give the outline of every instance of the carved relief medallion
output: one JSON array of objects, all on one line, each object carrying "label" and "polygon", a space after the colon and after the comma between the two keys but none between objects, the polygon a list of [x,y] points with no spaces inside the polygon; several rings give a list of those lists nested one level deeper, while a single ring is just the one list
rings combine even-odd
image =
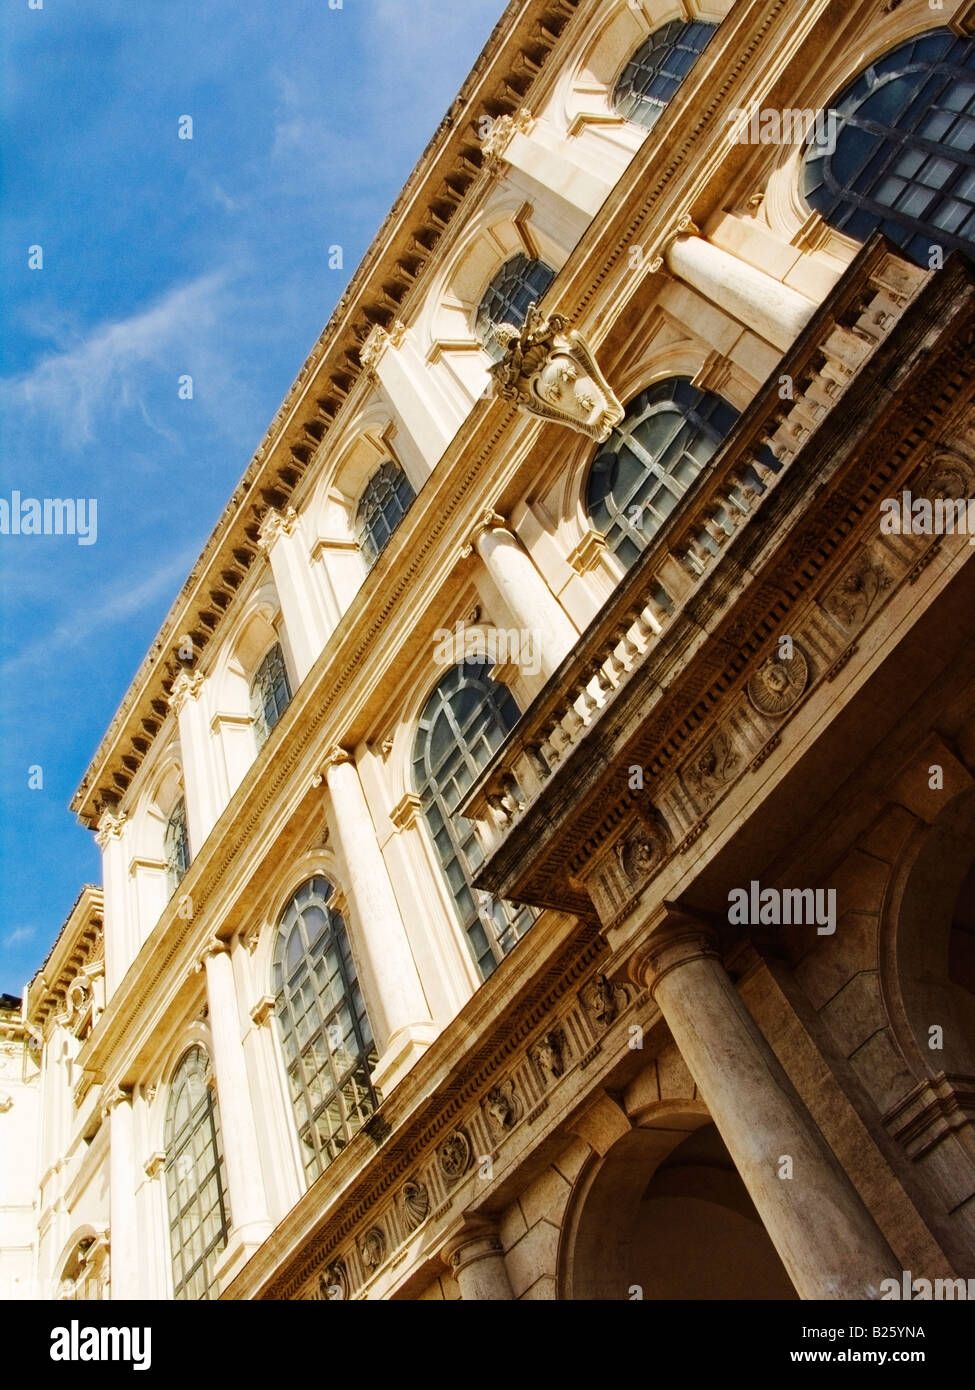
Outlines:
[{"label": "carved relief medallion", "polygon": [[513,1129],[522,1115],[522,1107],[516,1095],[513,1080],[509,1079],[494,1086],[488,1093],[484,1107],[489,1117],[493,1128],[497,1134],[501,1135]]},{"label": "carved relief medallion", "polygon": [[541,1037],[530,1050],[530,1054],[546,1082],[558,1080],[564,1073],[567,1048],[565,1034],[561,1028],[556,1028]]},{"label": "carved relief medallion", "polygon": [[471,1144],[465,1132],[461,1129],[457,1129],[443,1142],[437,1152],[440,1169],[448,1183],[456,1183],[469,1168],[472,1160]]},{"label": "carved relief medallion", "polygon": [[385,1235],[381,1227],[375,1226],[367,1231],[360,1241],[360,1253],[364,1266],[370,1273],[376,1270],[382,1263],[385,1257],[387,1245]]},{"label": "carved relief medallion", "polygon": [[782,715],[798,701],[808,682],[809,671],[807,659],[802,651],[794,645],[792,659],[785,660],[776,655],[770,656],[748,681],[746,688],[747,697],[754,708],[765,715]]}]

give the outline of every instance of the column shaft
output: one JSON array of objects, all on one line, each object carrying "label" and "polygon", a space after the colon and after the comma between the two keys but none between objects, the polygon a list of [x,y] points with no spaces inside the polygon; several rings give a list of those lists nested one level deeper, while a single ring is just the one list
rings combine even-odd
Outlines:
[{"label": "column shaft", "polygon": [[512,533],[500,526],[488,526],[480,529],[475,540],[477,550],[494,581],[500,590],[518,628],[533,635],[533,640],[540,648],[542,674],[546,678],[554,672],[578,639],[578,633],[565,611],[550,589],[527,552]]},{"label": "column shaft", "polygon": [[109,1177],[110,1181],[110,1220],[111,1296],[113,1300],[139,1298],[141,1294],[141,1280],[138,1256],[139,1242],[136,1196],[134,1127],[131,1101],[128,1095],[118,1094],[112,1101],[109,1113],[110,1133]]},{"label": "column shaft", "polygon": [[784,351],[791,345],[817,307],[801,294],[702,237],[692,235],[678,237],[666,250],[665,261],[670,271],[767,341]]},{"label": "column shaft", "polygon": [[[806,1109],[776,1057],[741,1000],[720,961],[700,932],[667,934],[657,948],[650,942],[652,992],[790,1277],[804,1299],[866,1299],[878,1297],[881,1279],[901,1274],[890,1248]],[[781,1159],[790,1157],[792,1177],[782,1177]]]},{"label": "column shaft", "polygon": [[382,1054],[373,1080],[380,1089],[390,1089],[432,1039],[433,1027],[426,998],[356,767],[350,758],[333,755],[325,771],[329,795],[329,824],[345,868],[344,886],[355,914],[356,936],[373,988],[371,992],[377,1016],[372,1022]]},{"label": "column shaft", "polygon": [[270,1225],[250,1091],[242,1045],[232,965],[228,950],[216,948],[205,957],[206,983],[218,1101],[234,1232],[240,1243],[258,1245],[270,1231]]}]

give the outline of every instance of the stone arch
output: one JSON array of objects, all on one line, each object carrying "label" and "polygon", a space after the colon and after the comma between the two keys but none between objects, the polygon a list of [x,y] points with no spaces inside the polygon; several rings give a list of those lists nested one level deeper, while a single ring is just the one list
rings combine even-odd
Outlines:
[{"label": "stone arch", "polygon": [[[975,1077],[975,786],[955,795],[930,824],[917,827],[890,881],[881,927],[881,961],[882,987],[894,1035],[911,1070],[920,1082],[942,1073]],[[935,1026],[942,1028],[944,1047],[931,1049],[929,1030]]]},{"label": "stone arch", "polygon": [[682,1298],[786,1300],[797,1296],[704,1104],[699,1099],[666,1099],[642,1109],[639,1124],[619,1136],[604,1154],[594,1154],[579,1175],[567,1215],[559,1251],[558,1298],[573,1301],[656,1300]]}]

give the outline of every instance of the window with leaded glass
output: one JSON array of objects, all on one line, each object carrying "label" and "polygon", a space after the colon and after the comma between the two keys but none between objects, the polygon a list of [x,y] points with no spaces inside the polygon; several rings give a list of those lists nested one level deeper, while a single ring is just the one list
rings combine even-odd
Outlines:
[{"label": "window with leaded glass", "polygon": [[280,718],[291,699],[291,690],[280,644],[276,643],[268,652],[260,663],[250,688],[250,703],[254,729],[258,750],[262,747],[272,729]]},{"label": "window with leaded glass", "polygon": [[355,538],[367,563],[370,567],[377,559],[415,498],[414,489],[402,469],[394,462],[390,460],[383,463],[370,479],[357,505],[355,521]]},{"label": "window with leaded glass", "polygon": [[175,804],[168,819],[164,836],[164,849],[167,883],[170,896],[174,893],[189,867],[190,859],[185,800],[181,798]]},{"label": "window with leaded glass", "polygon": [[373,1113],[379,1103],[370,1078],[378,1058],[343,918],[333,905],[334,887],[323,877],[313,877],[299,888],[283,915],[277,932],[273,960],[273,986],[285,1063],[306,1172],[312,1181],[331,1163]]},{"label": "window with leaded glass", "polygon": [[208,1056],[201,1046],[191,1048],[184,1056],[171,1082],[165,1128],[165,1171],[175,1299],[206,1300],[217,1294],[215,1267],[219,1254],[226,1247],[231,1219],[227,1195],[218,1106]]},{"label": "window with leaded glass", "polygon": [[717,25],[702,21],[687,21],[675,19],[658,28],[640,46],[627,63],[615,87],[613,98],[614,108],[618,114],[648,129],[655,125],[682,82],[716,31]]},{"label": "window with leaded glass", "polygon": [[588,474],[586,501],[591,522],[626,569],[633,565],[719,446],[739,416],[735,408],[717,394],[697,389],[687,377],[673,377],[648,387],[630,403],[623,421],[597,455]]},{"label": "window with leaded glass", "polygon": [[481,300],[475,319],[475,334],[485,350],[497,361],[503,356],[503,350],[493,337],[493,329],[496,325],[509,324],[519,328],[524,324],[530,305],[540,300],[554,278],[556,272],[542,261],[530,258],[523,253],[518,253],[505,263],[492,280]]},{"label": "window with leaded glass", "polygon": [[929,267],[932,245],[975,253],[975,39],[959,37],[947,29],[936,29],[906,41],[870,65],[829,104],[835,115],[835,139],[810,140],[803,157],[802,190],[809,204],[833,227],[860,241],[878,228],[917,262]]},{"label": "window with leaded glass", "polygon": [[488,676],[488,662],[465,661],[451,668],[430,696],[421,716],[415,742],[413,766],[415,786],[446,879],[480,973],[485,979],[534,921],[534,910],[502,901],[471,887],[472,875],[483,859],[472,821],[457,814],[458,804],[521,716],[511,692]]}]

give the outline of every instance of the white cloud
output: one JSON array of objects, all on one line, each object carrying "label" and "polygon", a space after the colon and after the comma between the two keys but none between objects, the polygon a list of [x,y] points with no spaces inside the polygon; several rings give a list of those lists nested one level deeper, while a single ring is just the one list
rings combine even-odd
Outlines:
[{"label": "white cloud", "polygon": [[94,439],[99,415],[113,415],[137,402],[144,410],[142,395],[145,368],[150,365],[171,374],[175,380],[174,362],[179,362],[179,349],[194,347],[227,316],[223,301],[228,275],[224,272],[202,275],[182,286],[170,290],[155,303],[125,319],[97,326],[78,344],[61,346],[43,356],[31,370],[5,380],[1,389],[6,412],[21,410],[59,421],[66,445],[78,447]]},{"label": "white cloud", "polygon": [[34,927],[19,927],[9,932],[4,936],[3,943],[5,949],[10,949],[22,943],[30,940],[35,936],[36,932]]},{"label": "white cloud", "polygon": [[50,667],[53,658],[59,653],[80,647],[88,642],[98,643],[106,641],[108,630],[141,612],[163,596],[175,597],[198,554],[198,548],[194,546],[171,556],[134,587],[120,590],[116,583],[98,598],[87,597],[68,611],[56,628],[0,665],[0,682],[31,669]]}]

